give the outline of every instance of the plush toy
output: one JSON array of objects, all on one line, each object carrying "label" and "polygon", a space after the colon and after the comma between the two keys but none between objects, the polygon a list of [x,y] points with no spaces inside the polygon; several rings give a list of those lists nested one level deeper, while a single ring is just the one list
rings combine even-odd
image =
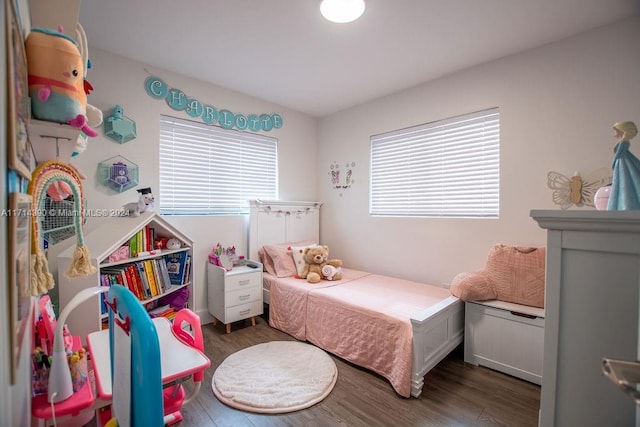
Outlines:
[{"label": "plush toy", "polygon": [[73,194],[70,186],[66,183],[62,181],[53,181],[46,190],[46,194],[50,197],[56,202],[60,202]]},{"label": "plush toy", "polygon": [[82,130],[84,134],[90,137],[94,137],[98,134],[89,124],[87,116],[87,100],[85,90],[85,64],[77,42],[72,38],[59,31],[40,28],[33,28],[26,40],[25,45],[27,59],[29,94],[31,98],[33,118],[42,120],[68,124]]},{"label": "plush toy", "polygon": [[112,110],[112,115],[106,118],[104,122],[104,135],[120,143],[125,143],[137,137],[136,122],[125,116],[123,107],[119,105],[115,105]]},{"label": "plush toy", "polygon": [[179,239],[175,238],[171,238],[169,239],[168,239],[166,244],[166,248],[170,250],[176,250],[181,248],[182,246],[182,244]]},{"label": "plush toy", "polygon": [[167,248],[167,245],[169,238],[165,237],[157,237],[154,242],[154,248],[162,250]]},{"label": "plush toy", "polygon": [[[336,268],[341,267],[342,263],[340,260],[334,259],[328,259],[329,251],[328,246],[324,245],[305,248],[303,256],[305,263],[300,277],[307,280],[310,283],[318,283],[321,279],[326,278],[322,273],[322,269],[327,265],[330,265]],[[337,274],[333,276],[333,280],[338,280],[341,278],[341,274]]]},{"label": "plush toy", "polygon": [[[73,195],[73,191],[70,185],[65,182],[61,180],[53,181],[46,189],[46,194],[50,197],[56,202],[60,202],[64,200]],[[68,166],[74,170],[79,178],[83,180],[86,179],[86,175],[82,174],[75,166],[69,164]]]},{"label": "plush toy", "polygon": [[86,112],[87,120],[88,125],[94,128],[100,126],[103,122],[103,114],[101,110],[91,104],[87,104],[86,108]]},{"label": "plush toy", "polygon": [[330,281],[335,280],[340,280],[342,277],[342,271],[341,267],[334,267],[336,266],[330,264],[326,264],[322,269],[322,274],[323,278]]},{"label": "plush toy", "polygon": [[123,206],[124,211],[126,216],[138,217],[141,213],[153,211],[153,205],[155,200],[150,188],[149,187],[145,188],[139,189],[137,191],[140,195],[138,201],[136,202],[129,203]]}]

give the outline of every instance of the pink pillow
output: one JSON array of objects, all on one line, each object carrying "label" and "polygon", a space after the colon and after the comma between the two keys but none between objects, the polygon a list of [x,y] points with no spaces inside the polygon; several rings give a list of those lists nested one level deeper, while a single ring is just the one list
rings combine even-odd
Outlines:
[{"label": "pink pillow", "polygon": [[291,254],[291,249],[292,245],[309,244],[313,241],[301,241],[303,242],[283,243],[263,246],[259,251],[264,268],[265,271],[277,277],[290,277],[298,274],[294,260]]},{"label": "pink pillow", "polygon": [[263,247],[266,257],[270,258],[270,262],[264,264],[266,271],[278,277],[288,277],[296,274],[296,270],[290,252],[287,247],[285,247],[274,245],[266,245]]},{"label": "pink pillow", "polygon": [[266,254],[264,249],[263,247],[259,249],[258,253],[259,257],[259,261],[263,264],[263,271],[267,272],[273,275],[275,275],[274,271],[275,272],[272,259],[271,258],[268,254]]}]

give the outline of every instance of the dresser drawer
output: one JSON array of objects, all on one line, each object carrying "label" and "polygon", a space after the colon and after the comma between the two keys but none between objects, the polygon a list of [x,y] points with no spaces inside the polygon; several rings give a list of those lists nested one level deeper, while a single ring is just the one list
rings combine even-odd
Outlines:
[{"label": "dresser drawer", "polygon": [[263,304],[261,299],[258,301],[254,301],[252,302],[231,307],[225,309],[225,323],[229,323],[244,319],[255,316],[261,315],[263,312]]},{"label": "dresser drawer", "polygon": [[245,288],[232,291],[228,291],[225,296],[225,303],[226,307],[232,307],[237,305],[244,304],[252,302],[257,301],[261,298],[262,294],[262,288],[258,286]]},{"label": "dresser drawer", "polygon": [[254,287],[262,288],[262,275],[260,271],[256,271],[258,272],[253,273],[233,275],[231,274],[227,275],[225,287],[225,290],[227,293],[241,289],[245,289],[249,288]]}]

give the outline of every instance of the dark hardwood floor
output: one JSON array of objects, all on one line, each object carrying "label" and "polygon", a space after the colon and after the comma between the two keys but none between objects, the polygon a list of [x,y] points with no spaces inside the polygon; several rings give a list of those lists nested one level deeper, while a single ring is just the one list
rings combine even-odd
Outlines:
[{"label": "dark hardwood floor", "polygon": [[233,323],[231,334],[225,334],[225,326],[209,324],[203,326],[206,352],[212,362],[198,396],[184,407],[182,426],[212,427],[245,426],[267,427],[280,426],[495,426],[537,426],[541,387],[483,367],[477,367],[464,363],[462,345],[426,375],[424,388],[421,397],[406,399],[397,395],[387,380],[333,356],[338,368],[338,380],[331,394],[321,402],[310,408],[282,415],[263,415],[244,412],[228,407],[217,400],[211,389],[211,379],[216,367],[229,355],[239,350],[255,344],[277,340],[293,340],[290,336],[270,327],[265,319],[259,317],[256,326],[252,327],[249,321]]}]

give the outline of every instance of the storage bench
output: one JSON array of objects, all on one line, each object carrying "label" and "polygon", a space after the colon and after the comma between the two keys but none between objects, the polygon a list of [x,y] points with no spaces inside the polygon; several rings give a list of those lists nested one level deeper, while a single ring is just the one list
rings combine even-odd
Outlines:
[{"label": "storage bench", "polygon": [[464,356],[465,362],[490,368],[540,385],[542,376],[544,332],[544,309],[495,300],[490,301],[465,302],[465,323]]}]

